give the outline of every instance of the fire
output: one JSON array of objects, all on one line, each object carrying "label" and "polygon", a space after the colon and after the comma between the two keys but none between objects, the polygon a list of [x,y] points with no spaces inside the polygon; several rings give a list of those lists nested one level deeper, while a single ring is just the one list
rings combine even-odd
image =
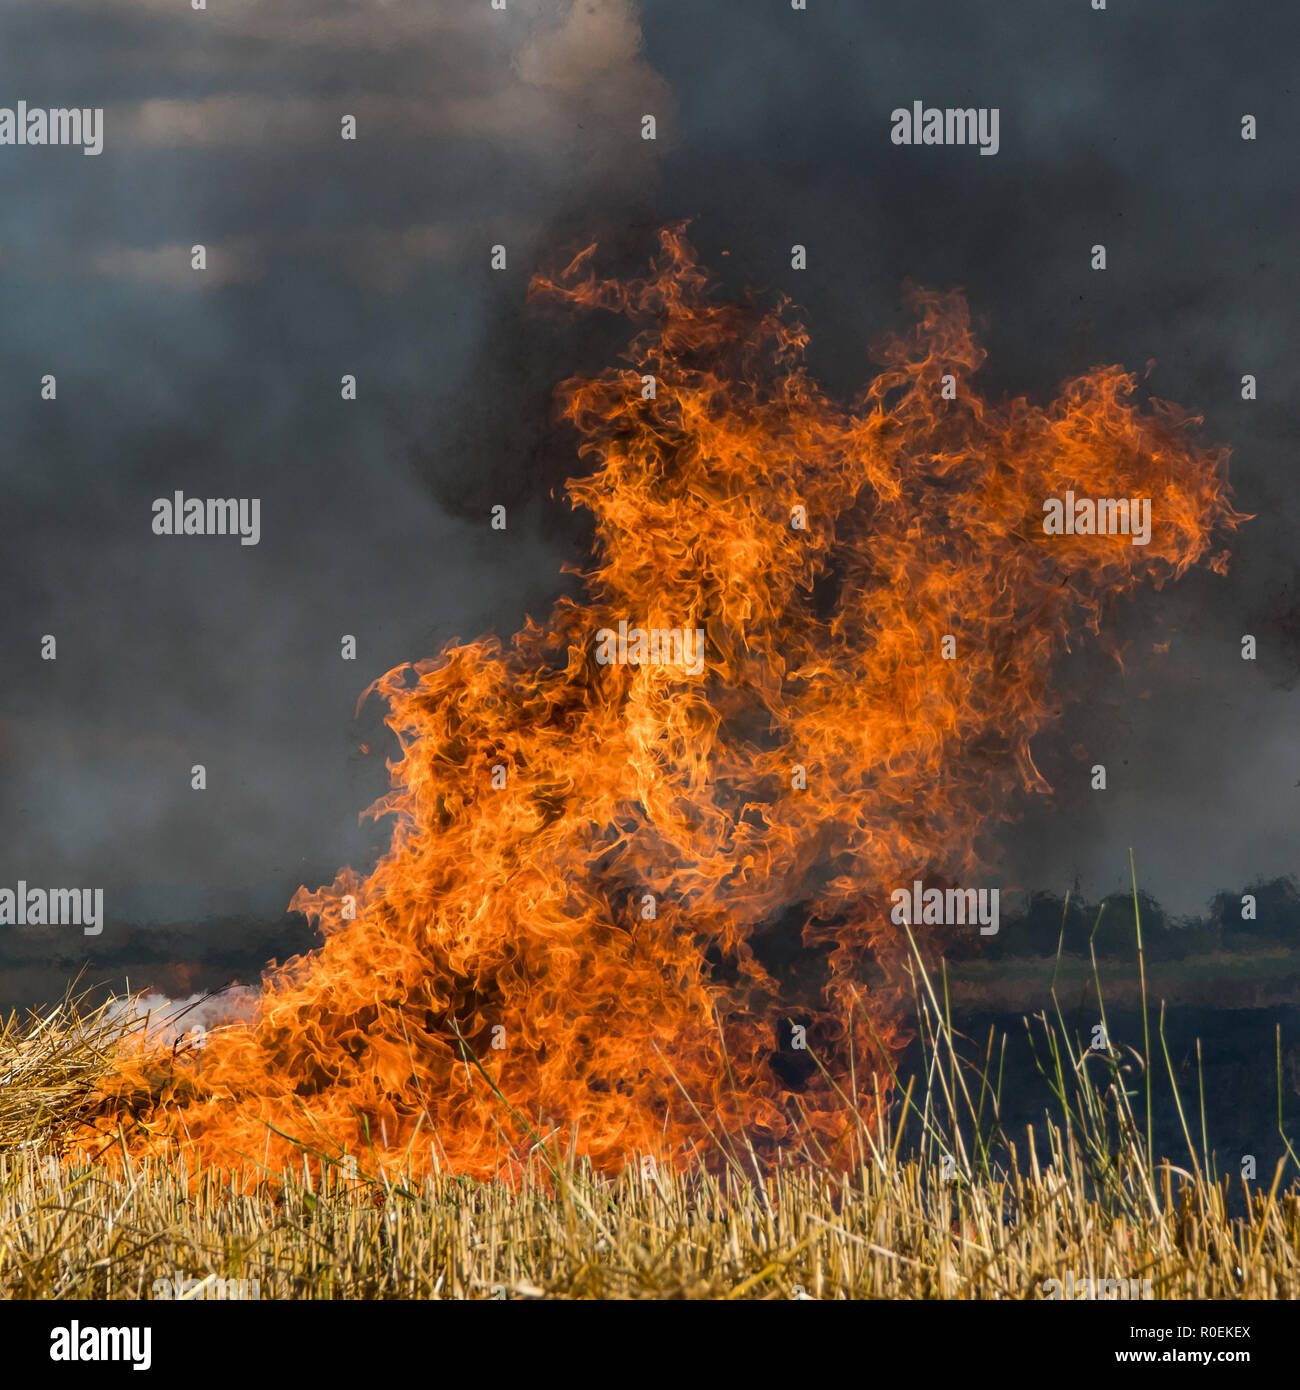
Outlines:
[{"label": "fire", "polygon": [[[594,548],[581,591],[504,643],[489,635],[376,681],[400,748],[389,793],[371,811],[392,818],[392,844],[367,878],[346,869],[330,886],[293,897],[324,934],[320,949],[268,971],[252,1023],[217,1030],[197,1052],[135,1058],[109,1088],[108,1105],[136,1110],[138,1149],[182,1148],[214,1162],[294,1163],[298,1151],[371,1153],[382,1163],[486,1175],[512,1170],[539,1140],[579,1150],[608,1172],[651,1152],[668,1161],[742,1136],[761,1152],[810,1143],[832,1153],[851,1122],[850,1101],[868,1115],[906,1038],[907,938],[890,919],[890,891],[916,882],[986,883],[994,832],[1024,792],[1049,792],[1029,748],[1059,707],[1049,684],[1054,656],[1084,633],[1096,634],[1113,598],[1226,558],[1211,547],[1243,518],[1228,505],[1223,452],[1196,444],[1193,418],[1162,402],[1141,409],[1131,373],[1105,366],[1067,383],[1048,405],[983,400],[973,377],[982,360],[961,296],[915,292],[916,327],[881,347],[883,368],[850,406],[830,400],[802,365],[807,336],[788,310],[718,302],[679,228],[667,229],[648,275],[629,282],[600,278],[590,247],[556,277],[535,279],[529,297],[555,305],[624,314],[639,328],[623,369],[564,383],[559,395],[587,466],[568,494],[594,517]],[[1065,496],[1151,500],[1148,544],[1121,534],[1047,534],[1044,503]]]}]

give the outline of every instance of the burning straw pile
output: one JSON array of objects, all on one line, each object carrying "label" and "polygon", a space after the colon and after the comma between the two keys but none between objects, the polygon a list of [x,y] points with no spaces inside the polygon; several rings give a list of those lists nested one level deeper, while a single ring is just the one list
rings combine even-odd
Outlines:
[{"label": "burning straw pile", "polygon": [[51,1147],[90,1120],[102,1105],[100,1088],[105,1079],[116,1074],[124,1049],[145,1031],[147,1020],[111,1001],[95,1007],[71,995],[61,1006],[23,1018],[15,1013],[0,1023],[0,1152]]},{"label": "burning straw pile", "polygon": [[[1193,417],[1140,395],[1132,374],[1104,366],[1066,383],[1047,405],[984,399],[974,378],[983,359],[961,297],[916,293],[916,327],[880,347],[881,370],[849,406],[830,401],[802,365],[808,334],[781,309],[718,302],[679,229],[667,230],[648,276],[628,281],[602,277],[592,247],[531,289],[538,303],[631,319],[627,366],[559,388],[586,470],[568,488],[595,528],[580,591],[505,642],[488,636],[376,681],[401,752],[377,814],[392,817],[392,844],[374,868],[293,899],[321,927],[321,948],[267,972],[251,1020],[210,1032],[202,1049],[160,1048],[141,1032],[106,1056],[90,1032],[5,1034],[14,1067],[45,1055],[51,1076],[8,1105],[3,1135],[36,1139],[54,1107],[65,1106],[64,1146],[102,1155],[40,1189],[27,1159],[7,1161],[2,1282],[13,1291],[141,1291],[153,1271],[186,1255],[260,1279],[265,1293],[763,1296],[922,1293],[1026,1295],[1064,1261],[1122,1264],[1171,1293],[1294,1288],[1295,1203],[1272,1197],[1244,1224],[1230,1222],[1204,1161],[1177,1201],[1133,1127],[1046,1130],[1041,1152],[981,1138],[992,1100],[982,1082],[970,1098],[934,1053],[918,1098],[894,1078],[918,999],[937,1045],[943,1031],[917,976],[936,951],[889,920],[890,889],[919,879],[963,887],[987,873],[996,829],[1025,795],[1047,790],[1029,747],[1058,711],[1050,680],[1057,654],[1082,636],[1099,639],[1112,601],[1206,563],[1220,570],[1234,525],[1221,452],[1198,444]],[[1044,528],[1050,499],[1143,499],[1143,537]],[[1094,1125],[1126,1100],[1117,1076],[1098,1089],[1062,1042]]]},{"label": "burning straw pile", "polygon": [[[1220,451],[1196,443],[1195,421],[1167,403],[1141,404],[1135,377],[1109,366],[1067,382],[1048,405],[984,400],[975,379],[982,357],[960,296],[915,295],[916,328],[881,345],[882,369],[848,407],[828,399],[802,365],[807,333],[784,311],[719,302],[679,230],[668,230],[650,274],[631,281],[601,278],[593,248],[531,290],[538,303],[629,317],[637,331],[624,369],[563,383],[559,395],[587,466],[568,493],[594,520],[593,548],[579,598],[565,598],[505,644],[489,636],[377,681],[401,754],[376,813],[392,817],[392,845],[367,877],[351,872],[292,903],[320,924],[322,947],[267,974],[252,1024],[213,1032],[202,1052],[127,1062],[104,1096],[147,1122],[127,1137],[137,1157],[183,1148],[194,1162],[286,1164],[303,1144],[333,1154],[369,1146],[431,1164],[482,1178],[521,1168],[534,1137],[580,1133],[580,1150],[600,1173],[618,1173],[640,1152],[671,1168],[715,1152],[718,1137],[776,1154],[802,1134],[839,1153],[906,1043],[909,949],[888,911],[890,888],[919,879],[966,886],[988,872],[995,831],[1024,795],[1045,790],[1029,745],[1055,714],[1052,663],[1122,596],[1225,558],[1214,546],[1235,527]],[[1044,503],[1068,495],[1149,500],[1150,536],[1047,533]]]}]

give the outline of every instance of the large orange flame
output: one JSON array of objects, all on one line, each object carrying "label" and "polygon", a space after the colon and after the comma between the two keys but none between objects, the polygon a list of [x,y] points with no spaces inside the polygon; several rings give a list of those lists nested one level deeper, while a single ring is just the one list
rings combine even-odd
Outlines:
[{"label": "large orange flame", "polygon": [[[874,1071],[901,1046],[907,940],[889,918],[888,892],[917,878],[985,885],[994,831],[1024,790],[1045,790],[1029,741],[1056,712],[1049,681],[1054,656],[1084,630],[1095,633],[1112,597],[1225,558],[1210,546],[1242,518],[1228,505],[1222,453],[1193,442],[1195,421],[1162,402],[1140,409],[1133,375],[1107,366],[1067,383],[1048,406],[983,400],[972,377],[982,360],[960,296],[915,293],[916,328],[883,346],[883,370],[848,409],[828,399],[801,365],[806,336],[787,313],[717,302],[677,227],[644,280],[599,279],[592,247],[530,293],[551,302],[617,311],[642,326],[623,369],[564,384],[561,397],[591,468],[568,491],[595,519],[594,551],[581,602],[562,598],[544,623],[529,622],[507,646],[489,636],[378,680],[402,752],[377,813],[393,817],[392,846],[367,878],[351,872],[291,903],[320,923],[323,946],[267,973],[254,1021],[211,1034],[203,1051],[125,1066],[111,1103],[145,1106],[141,1148],[175,1144],[222,1163],[243,1155],[276,1168],[301,1140],[315,1149],[376,1145],[382,1159],[484,1175],[510,1168],[538,1136],[573,1144],[608,1171],[645,1152],[679,1156],[740,1132],[760,1149],[843,1136],[851,1095],[870,1113]],[[1151,499],[1152,537],[1044,534],[1043,500],[1070,490],[1078,496]],[[631,628],[704,630],[703,666],[600,663],[598,633]],[[794,1023],[806,1028],[807,1052],[793,1049]]]}]

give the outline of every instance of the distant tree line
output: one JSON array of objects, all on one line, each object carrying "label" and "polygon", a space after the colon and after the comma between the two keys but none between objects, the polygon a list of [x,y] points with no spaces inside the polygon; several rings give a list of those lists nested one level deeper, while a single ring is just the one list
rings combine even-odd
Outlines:
[{"label": "distant tree line", "polygon": [[[1137,891],[1144,951],[1149,959],[1177,959],[1219,951],[1246,952],[1300,947],[1300,884],[1290,875],[1254,883],[1238,892],[1223,891],[1216,895],[1203,915],[1172,917],[1151,894]],[[1096,904],[1047,892],[1033,893],[1020,909],[1009,895],[1003,899],[999,934],[991,938],[960,931],[946,953],[953,959],[1056,955],[1059,945],[1064,954],[1088,956],[1090,937],[1098,959],[1137,960],[1137,939],[1133,893],[1115,892]]]}]

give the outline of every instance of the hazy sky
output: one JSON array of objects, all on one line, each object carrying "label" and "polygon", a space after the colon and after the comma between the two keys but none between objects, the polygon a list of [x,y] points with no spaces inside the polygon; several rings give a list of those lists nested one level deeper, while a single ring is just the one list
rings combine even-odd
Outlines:
[{"label": "hazy sky", "polygon": [[[812,365],[834,391],[851,394],[871,375],[866,347],[897,314],[903,280],[967,291],[989,351],[985,389],[1045,396],[1064,377],[1104,361],[1151,369],[1147,388],[1204,415],[1206,437],[1231,444],[1237,505],[1259,517],[1241,532],[1229,578],[1195,576],[1116,615],[1131,645],[1126,674],[1079,652],[1059,675],[1078,703],[1038,752],[1059,793],[1008,834],[1003,883],[1103,893],[1125,880],[1130,844],[1147,888],[1177,911],[1195,910],[1218,888],[1298,868],[1300,630],[1293,479],[1298,378],[1296,11],[1171,0],[1094,12],[1086,2],[916,3],[659,0],[512,0],[503,14],[483,0],[216,0],[197,13],[174,0],[8,0],[0,14],[0,105],[105,107],[105,151],[0,147],[0,414],[5,422],[0,814],[0,880],[104,885],[110,920],[231,910],[274,923],[293,891],[373,852],[383,834],[356,816],[386,785],[373,714],[352,718],[361,690],[388,667],[544,610],[583,535],[552,488],[575,467],[571,441],[550,426],[549,388],[572,371],[604,364],[619,337],[525,311],[528,276],[597,236],[642,265],[659,224],[690,216],[701,256],[732,284],[796,299],[813,334]],[[150,503],[179,489],[190,495],[261,497],[262,542],[154,537]],[[916,101],[1000,108],[1000,152],[891,144],[890,110]],[[1103,801],[1067,749],[1082,738],[1112,770]],[[512,507],[506,535],[487,530],[488,506]],[[1241,633],[1258,635],[1260,661],[1239,660]],[[491,273],[488,247],[507,244],[509,269]],[[1107,243],[1109,270],[1089,270],[1092,243]],[[1240,401],[1242,373],[1258,376],[1259,400]],[[794,241],[809,246],[808,270],[789,269]],[[44,633],[58,636],[57,662],[38,659]],[[341,634],[357,635],[358,660],[339,659]],[[639,139],[643,113],[657,115],[659,140]],[[342,374],[357,376],[358,401],[340,401]],[[208,271],[190,270],[192,244],[208,247]],[[192,792],[189,769],[205,763],[209,790]],[[1258,117],[1259,139],[1240,139],[1242,114]],[[357,141],[340,140],[342,115],[357,116]],[[44,374],[57,376],[57,401],[39,399]]]}]

